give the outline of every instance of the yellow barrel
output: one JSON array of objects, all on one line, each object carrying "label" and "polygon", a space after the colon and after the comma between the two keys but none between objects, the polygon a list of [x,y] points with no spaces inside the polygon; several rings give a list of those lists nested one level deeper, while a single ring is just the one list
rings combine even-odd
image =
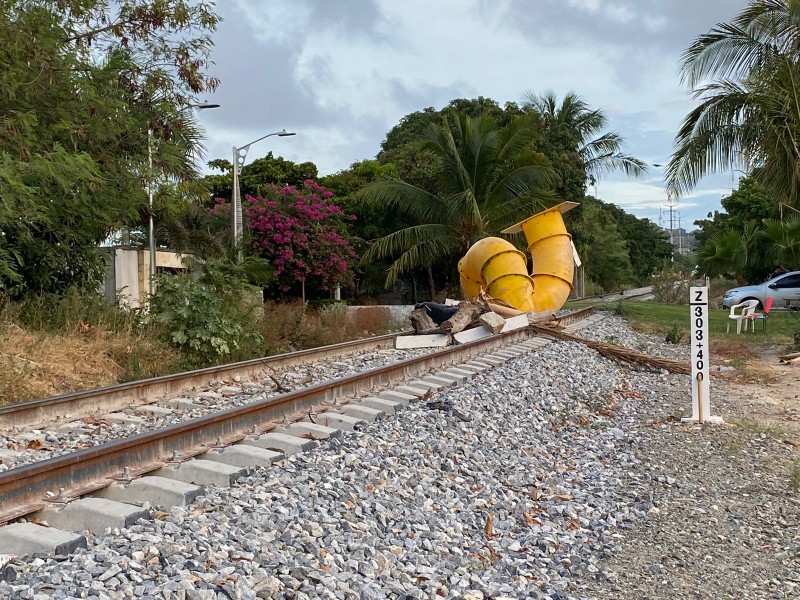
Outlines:
[{"label": "yellow barrel", "polygon": [[460,278],[460,284],[463,295],[466,300],[471,300],[476,299],[479,295],[481,287],[482,287],[480,283],[475,283],[461,275]]},{"label": "yellow barrel", "polygon": [[524,312],[534,311],[533,295],[534,289],[534,283],[525,271],[525,274],[517,273],[508,274],[497,278],[487,286],[487,292],[491,297],[502,300],[517,309]]},{"label": "yellow barrel", "polygon": [[530,277],[534,282],[536,292],[534,297],[536,312],[541,312],[550,310],[557,311],[561,309],[568,298],[572,289],[571,285],[560,278],[545,274],[539,275],[535,274]]},{"label": "yellow barrel", "polygon": [[509,242],[500,238],[488,237],[473,244],[458,265],[462,291],[469,300],[477,297],[482,286],[491,297],[501,300],[519,310],[537,312],[560,309],[571,293],[574,264],[571,238],[566,229],[561,212],[578,205],[571,203],[563,203],[558,206],[535,215],[525,221],[507,229],[503,233],[517,233],[521,228],[525,235],[533,262],[533,274],[529,277],[527,269],[527,257]]},{"label": "yellow barrel", "polygon": [[554,208],[537,214],[520,224],[524,233],[529,246],[541,239],[545,237],[562,234],[568,234],[560,211]]},{"label": "yellow barrel", "polygon": [[485,262],[491,257],[501,252],[517,249],[509,242],[501,238],[493,237],[486,237],[473,244],[459,263],[459,271],[461,275],[473,282],[479,282],[483,281],[481,272]]},{"label": "yellow barrel", "polygon": [[530,245],[528,250],[532,257],[534,274],[547,274],[559,277],[571,284],[573,278],[574,264],[570,234],[557,234],[552,236],[542,238]]},{"label": "yellow barrel", "polygon": [[523,274],[527,275],[527,258],[525,254],[517,250],[512,247],[512,249],[504,250],[488,257],[485,261],[481,270],[481,279],[489,285],[498,278],[512,273],[517,274]]}]

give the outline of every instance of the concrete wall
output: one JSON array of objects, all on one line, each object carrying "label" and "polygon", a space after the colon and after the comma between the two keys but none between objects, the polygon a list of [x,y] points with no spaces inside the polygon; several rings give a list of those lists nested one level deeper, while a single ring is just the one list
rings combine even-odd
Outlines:
[{"label": "concrete wall", "polygon": [[356,319],[359,312],[363,311],[380,313],[388,316],[391,328],[409,329],[411,325],[408,317],[414,309],[414,305],[371,305],[367,306],[347,306],[347,317],[352,320]]},{"label": "concrete wall", "polygon": [[[118,298],[120,305],[135,308],[145,305],[150,291],[150,282],[149,273],[150,257],[149,250],[127,247],[113,247],[108,249],[109,254],[104,289],[105,298],[111,303],[116,302]],[[187,270],[189,257],[176,253],[161,251],[156,251],[156,273],[163,269],[178,270]]]}]

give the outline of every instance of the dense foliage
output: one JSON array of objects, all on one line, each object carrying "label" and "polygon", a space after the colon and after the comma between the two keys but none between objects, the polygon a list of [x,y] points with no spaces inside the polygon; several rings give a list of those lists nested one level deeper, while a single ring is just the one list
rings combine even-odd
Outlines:
[{"label": "dense foliage", "polygon": [[[242,167],[240,173],[240,186],[242,197],[249,195],[255,196],[262,195],[267,187],[271,185],[279,185],[302,186],[304,182],[311,179],[316,180],[318,176],[318,171],[316,165],[310,162],[296,163],[279,156],[275,158],[270,150],[264,157],[256,159]],[[232,164],[229,160],[217,159],[208,163],[211,168],[223,172],[219,174],[208,175],[202,180],[215,198],[221,197],[230,200],[232,196],[233,179]]]},{"label": "dense foliage", "polygon": [[204,74],[212,32],[218,23],[208,3],[177,0],[0,0],[0,210],[0,288],[15,295],[42,290],[59,291],[73,285],[94,286],[102,275],[102,261],[96,246],[115,228],[146,218],[144,183],[155,178],[146,168],[148,145],[154,150],[154,161],[159,173],[175,178],[194,178],[193,156],[200,139],[189,107],[197,93],[216,87],[218,81]]},{"label": "dense foliage", "polygon": [[[387,286],[432,266],[441,285],[454,282],[454,265],[469,245],[484,235],[496,235],[505,227],[561,200],[583,201],[587,184],[616,169],[635,176],[644,172],[644,163],[622,152],[623,139],[614,132],[603,132],[607,120],[601,111],[591,108],[578,96],[570,92],[560,102],[553,93],[539,97],[532,94],[522,106],[509,102],[502,107],[492,99],[455,100],[440,111],[430,108],[408,115],[386,135],[378,161],[395,166],[399,175],[394,182],[378,182],[366,186],[360,196],[378,206],[394,207],[407,222],[380,237],[365,255],[368,264],[377,259],[394,259],[386,280]],[[613,276],[590,267],[589,277],[606,283],[643,278],[654,269],[652,258],[663,256],[663,248],[650,255],[662,236],[654,227],[630,235],[655,236],[654,240],[637,239],[630,247],[643,250],[636,256],[646,258],[633,275],[629,259],[622,260]],[[528,169],[535,168],[541,177],[532,185],[514,186],[502,178],[524,164]],[[515,136],[513,146],[504,147],[502,156],[495,154],[494,137],[511,128],[521,128],[525,137]],[[586,250],[595,242],[599,244],[592,254],[597,257],[611,249],[598,240],[602,235],[587,230],[583,237]],[[433,289],[434,276],[429,270],[429,287]],[[536,196],[536,203],[517,199]],[[610,259],[602,262],[604,269],[613,263]],[[478,146],[486,140],[492,140],[487,147]],[[488,128],[497,130],[487,136]],[[497,192],[508,191],[502,198]]]},{"label": "dense foliage", "polygon": [[[360,256],[366,250],[368,241],[383,237],[412,224],[407,217],[370,202],[364,202],[356,193],[365,185],[376,181],[398,177],[397,168],[392,164],[382,164],[376,160],[365,160],[351,164],[349,168],[320,179],[320,183],[334,194],[336,204],[346,213],[357,217],[350,222],[350,231],[353,237],[354,248]],[[353,283],[347,294],[348,299],[358,302],[371,301],[383,292],[386,274],[391,262],[376,260],[359,262],[354,266]]]},{"label": "dense foliage", "polygon": [[800,173],[797,168],[800,156],[797,140],[800,135],[800,97],[797,93],[797,82],[800,76],[800,0],[752,0],[732,22],[719,24],[707,33],[699,36],[682,56],[681,67],[685,79],[701,103],[687,115],[677,135],[677,148],[668,166],[667,175],[668,186],[674,194],[686,194],[706,174],[731,168],[756,169],[753,175],[775,199],[800,207]]},{"label": "dense foliage", "polygon": [[673,247],[669,242],[665,233],[649,220],[638,218],[625,212],[614,204],[605,203],[591,196],[586,196],[572,217],[570,227],[576,247],[587,270],[590,279],[600,291],[618,290],[628,285],[649,285],[652,276],[662,268],[672,255]]},{"label": "dense foliage", "polygon": [[[300,188],[292,186],[264,186],[265,195],[260,197],[248,196],[244,199],[245,216],[250,234],[250,246],[256,254],[271,262],[276,283],[282,292],[311,289],[327,292],[339,285],[348,285],[352,278],[352,267],[356,256],[352,246],[347,224],[353,217],[344,213],[339,207],[331,202],[333,193],[312,180],[306,180]],[[223,199],[218,199],[218,205],[213,211],[227,213],[229,206]]]},{"label": "dense foliage", "polygon": [[454,270],[459,259],[473,243],[488,235],[498,234],[500,230],[554,203],[555,199],[549,191],[555,183],[555,176],[545,159],[530,147],[536,130],[531,118],[517,117],[502,127],[489,115],[474,117],[453,112],[442,125],[429,128],[424,136],[422,148],[434,157],[432,176],[436,186],[433,192],[400,179],[389,179],[368,184],[358,193],[361,198],[374,204],[407,215],[415,224],[376,240],[363,257],[365,261],[397,256],[388,272],[386,283],[389,287],[403,275],[413,270],[441,265],[448,271]]}]

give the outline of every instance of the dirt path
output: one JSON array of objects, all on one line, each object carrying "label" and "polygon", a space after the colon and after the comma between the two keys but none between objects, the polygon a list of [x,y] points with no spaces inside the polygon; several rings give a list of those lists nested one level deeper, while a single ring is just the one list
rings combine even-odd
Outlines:
[{"label": "dirt path", "polygon": [[780,364],[779,357],[783,352],[773,347],[754,356],[749,356],[741,375],[733,377],[722,385],[716,385],[712,394],[712,405],[717,413],[723,415],[730,423],[757,428],[759,424],[765,428],[769,427],[776,436],[792,441],[800,439],[800,363],[793,365]]},{"label": "dirt path", "polygon": [[[740,352],[722,358],[715,363],[735,365],[738,371],[712,378],[712,413],[724,417],[725,426],[692,426],[661,417],[645,419],[640,427],[645,440],[635,450],[641,466],[631,472],[626,484],[637,497],[650,497],[651,509],[630,531],[620,531],[617,540],[609,540],[596,577],[586,583],[583,597],[607,600],[783,600],[800,598],[800,447],[800,378],[800,367],[779,365],[777,348],[744,358]],[[686,408],[686,380],[674,376],[664,383],[664,402],[657,407],[662,415]]]}]

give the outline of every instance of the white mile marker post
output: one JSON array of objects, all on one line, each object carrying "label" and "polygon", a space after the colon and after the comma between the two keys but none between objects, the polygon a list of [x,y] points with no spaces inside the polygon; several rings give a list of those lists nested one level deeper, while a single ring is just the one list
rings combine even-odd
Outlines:
[{"label": "white mile marker post", "polygon": [[708,324],[708,287],[690,287],[691,334],[690,345],[691,349],[690,357],[692,368],[692,417],[685,418],[681,421],[703,424],[707,422],[719,424],[723,422],[721,417],[711,416],[710,405],[709,364],[710,360],[709,351]]}]

